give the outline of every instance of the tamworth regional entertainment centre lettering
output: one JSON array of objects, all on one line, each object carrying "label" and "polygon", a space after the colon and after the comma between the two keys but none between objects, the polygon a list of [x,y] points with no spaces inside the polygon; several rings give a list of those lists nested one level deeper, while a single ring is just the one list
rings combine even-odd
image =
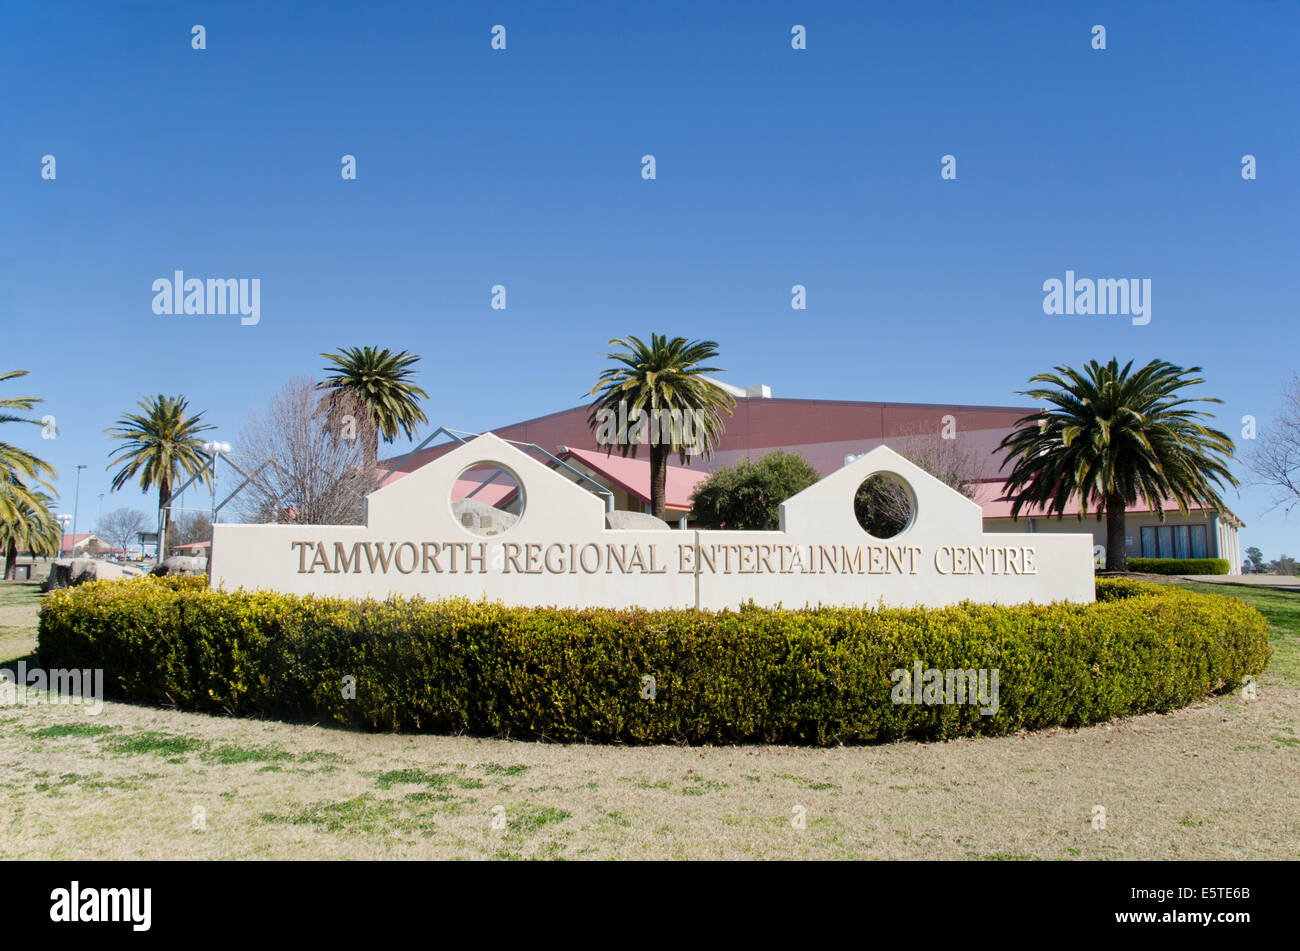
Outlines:
[{"label": "tamworth regional entertainment centre lettering", "polygon": [[664,574],[671,572],[686,574],[915,574],[931,566],[940,575],[1036,575],[1035,548],[1030,546],[939,546],[930,553],[914,545],[829,545],[744,542],[711,544],[672,543],[662,546],[652,543],[373,542],[339,542],[291,541],[298,560],[297,573],[409,574]]}]

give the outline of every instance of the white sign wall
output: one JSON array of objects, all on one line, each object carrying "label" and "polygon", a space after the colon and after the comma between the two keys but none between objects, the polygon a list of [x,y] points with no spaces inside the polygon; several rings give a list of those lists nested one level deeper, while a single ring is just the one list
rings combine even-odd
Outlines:
[{"label": "white sign wall", "polygon": [[[289,593],[382,598],[388,595],[486,598],[514,605],[579,607],[734,608],[749,600],[764,606],[868,605],[942,605],[967,600],[1006,604],[1060,600],[1093,601],[1094,583],[1091,534],[983,534],[980,507],[886,447],[877,447],[781,505],[781,529],[771,532],[614,530],[605,528],[603,500],[497,437],[486,433],[368,496],[365,526],[214,525],[210,583],[216,588],[270,589]],[[522,488],[522,514],[502,532],[485,538],[466,527],[477,523],[460,504],[454,511],[450,493],[458,475],[483,464],[504,467]],[[877,471],[892,474],[908,486],[914,502],[912,522],[891,539],[874,539],[854,517],[853,499],[862,481]]]}]

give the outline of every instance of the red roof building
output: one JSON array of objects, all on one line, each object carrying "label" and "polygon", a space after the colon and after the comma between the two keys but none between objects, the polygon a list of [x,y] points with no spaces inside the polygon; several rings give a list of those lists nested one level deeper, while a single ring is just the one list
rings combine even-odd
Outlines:
[{"label": "red roof building", "polygon": [[117,551],[93,533],[78,533],[74,535],[67,533],[61,536],[60,552],[76,555],[85,553],[92,550],[102,552]]},{"label": "red roof building", "polygon": [[[948,435],[976,467],[970,490],[983,511],[986,532],[1092,532],[1095,546],[1105,546],[1105,525],[1093,513],[1080,522],[1072,509],[1065,518],[1047,517],[1040,512],[1022,512],[1018,521],[1010,517],[1011,500],[1003,497],[997,446],[1021,418],[1035,411],[1029,407],[899,403],[774,398],[738,395],[733,416],[725,419],[725,433],[710,459],[696,457],[684,467],[674,455],[667,473],[666,507],[681,527],[685,527],[692,489],[712,471],[746,456],[753,458],[777,449],[799,453],[823,476],[846,464],[846,460],[884,443],[906,453],[909,441]],[[598,444],[585,406],[581,406],[492,429],[502,439],[534,444],[611,492],[616,509],[649,511],[649,466],[646,448],[629,458]],[[1184,517],[1173,502],[1165,504],[1163,523],[1158,512],[1129,510],[1127,549],[1130,557],[1226,557],[1234,573],[1241,569],[1236,530],[1243,525],[1231,512],[1194,509]],[[514,503],[513,485],[504,491],[494,470],[463,473],[455,491],[506,509]],[[381,475],[398,466],[384,481],[386,485],[449,451],[457,444],[446,443],[380,463]],[[767,393],[766,388],[753,387],[748,393]]]}]

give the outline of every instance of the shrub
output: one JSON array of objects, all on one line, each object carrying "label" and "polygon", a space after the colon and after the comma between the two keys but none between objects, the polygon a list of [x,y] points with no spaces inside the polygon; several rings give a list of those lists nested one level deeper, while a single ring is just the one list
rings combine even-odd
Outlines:
[{"label": "shrub", "polygon": [[[512,608],[484,601],[403,599],[359,601],[258,592],[211,591],[189,577],[96,582],[49,595],[39,619],[39,657],[49,667],[105,668],[105,682],[126,698],[200,710],[321,720],[360,727],[596,741],[721,743],[755,741],[814,744],[1000,733],[1056,725],[1076,726],[1129,714],[1173,709],[1262,671],[1270,656],[1264,617],[1238,600],[1127,580],[1098,581],[1099,603],[1003,606],[968,603],[945,608],[774,610],[750,606],[738,611]],[[892,672],[918,662],[928,669],[998,669],[998,712],[982,717],[975,705],[894,704]],[[646,676],[655,678],[654,700],[641,698]],[[341,689],[348,676],[355,678],[355,700]]]},{"label": "shrub", "polygon": [[784,501],[818,481],[818,473],[808,462],[796,453],[777,450],[765,454],[755,462],[746,457],[731,465],[718,469],[697,485],[693,491],[691,516],[702,528],[741,530],[776,530],[779,526],[779,506]]},{"label": "shrub", "polygon": [[1127,564],[1129,572],[1170,575],[1195,574],[1228,574],[1230,569],[1229,563],[1226,559],[1210,558],[1189,558],[1185,559],[1169,558],[1129,558]]}]

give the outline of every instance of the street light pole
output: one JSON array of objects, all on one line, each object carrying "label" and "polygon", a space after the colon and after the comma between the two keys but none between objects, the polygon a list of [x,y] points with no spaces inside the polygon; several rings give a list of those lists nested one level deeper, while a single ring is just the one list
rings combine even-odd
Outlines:
[{"label": "street light pole", "polygon": [[79,486],[81,469],[82,470],[88,467],[84,464],[75,465],[77,471],[76,490],[74,501],[73,527],[72,536],[73,553],[75,556],[76,540],[76,534],[79,504]]},{"label": "street light pole", "polygon": [[[65,512],[57,514],[57,518],[61,524],[63,534],[61,538],[60,550],[59,555],[62,556],[65,550],[62,542],[62,538],[66,537],[68,527],[73,517]],[[74,544],[75,546],[75,537]]]}]

